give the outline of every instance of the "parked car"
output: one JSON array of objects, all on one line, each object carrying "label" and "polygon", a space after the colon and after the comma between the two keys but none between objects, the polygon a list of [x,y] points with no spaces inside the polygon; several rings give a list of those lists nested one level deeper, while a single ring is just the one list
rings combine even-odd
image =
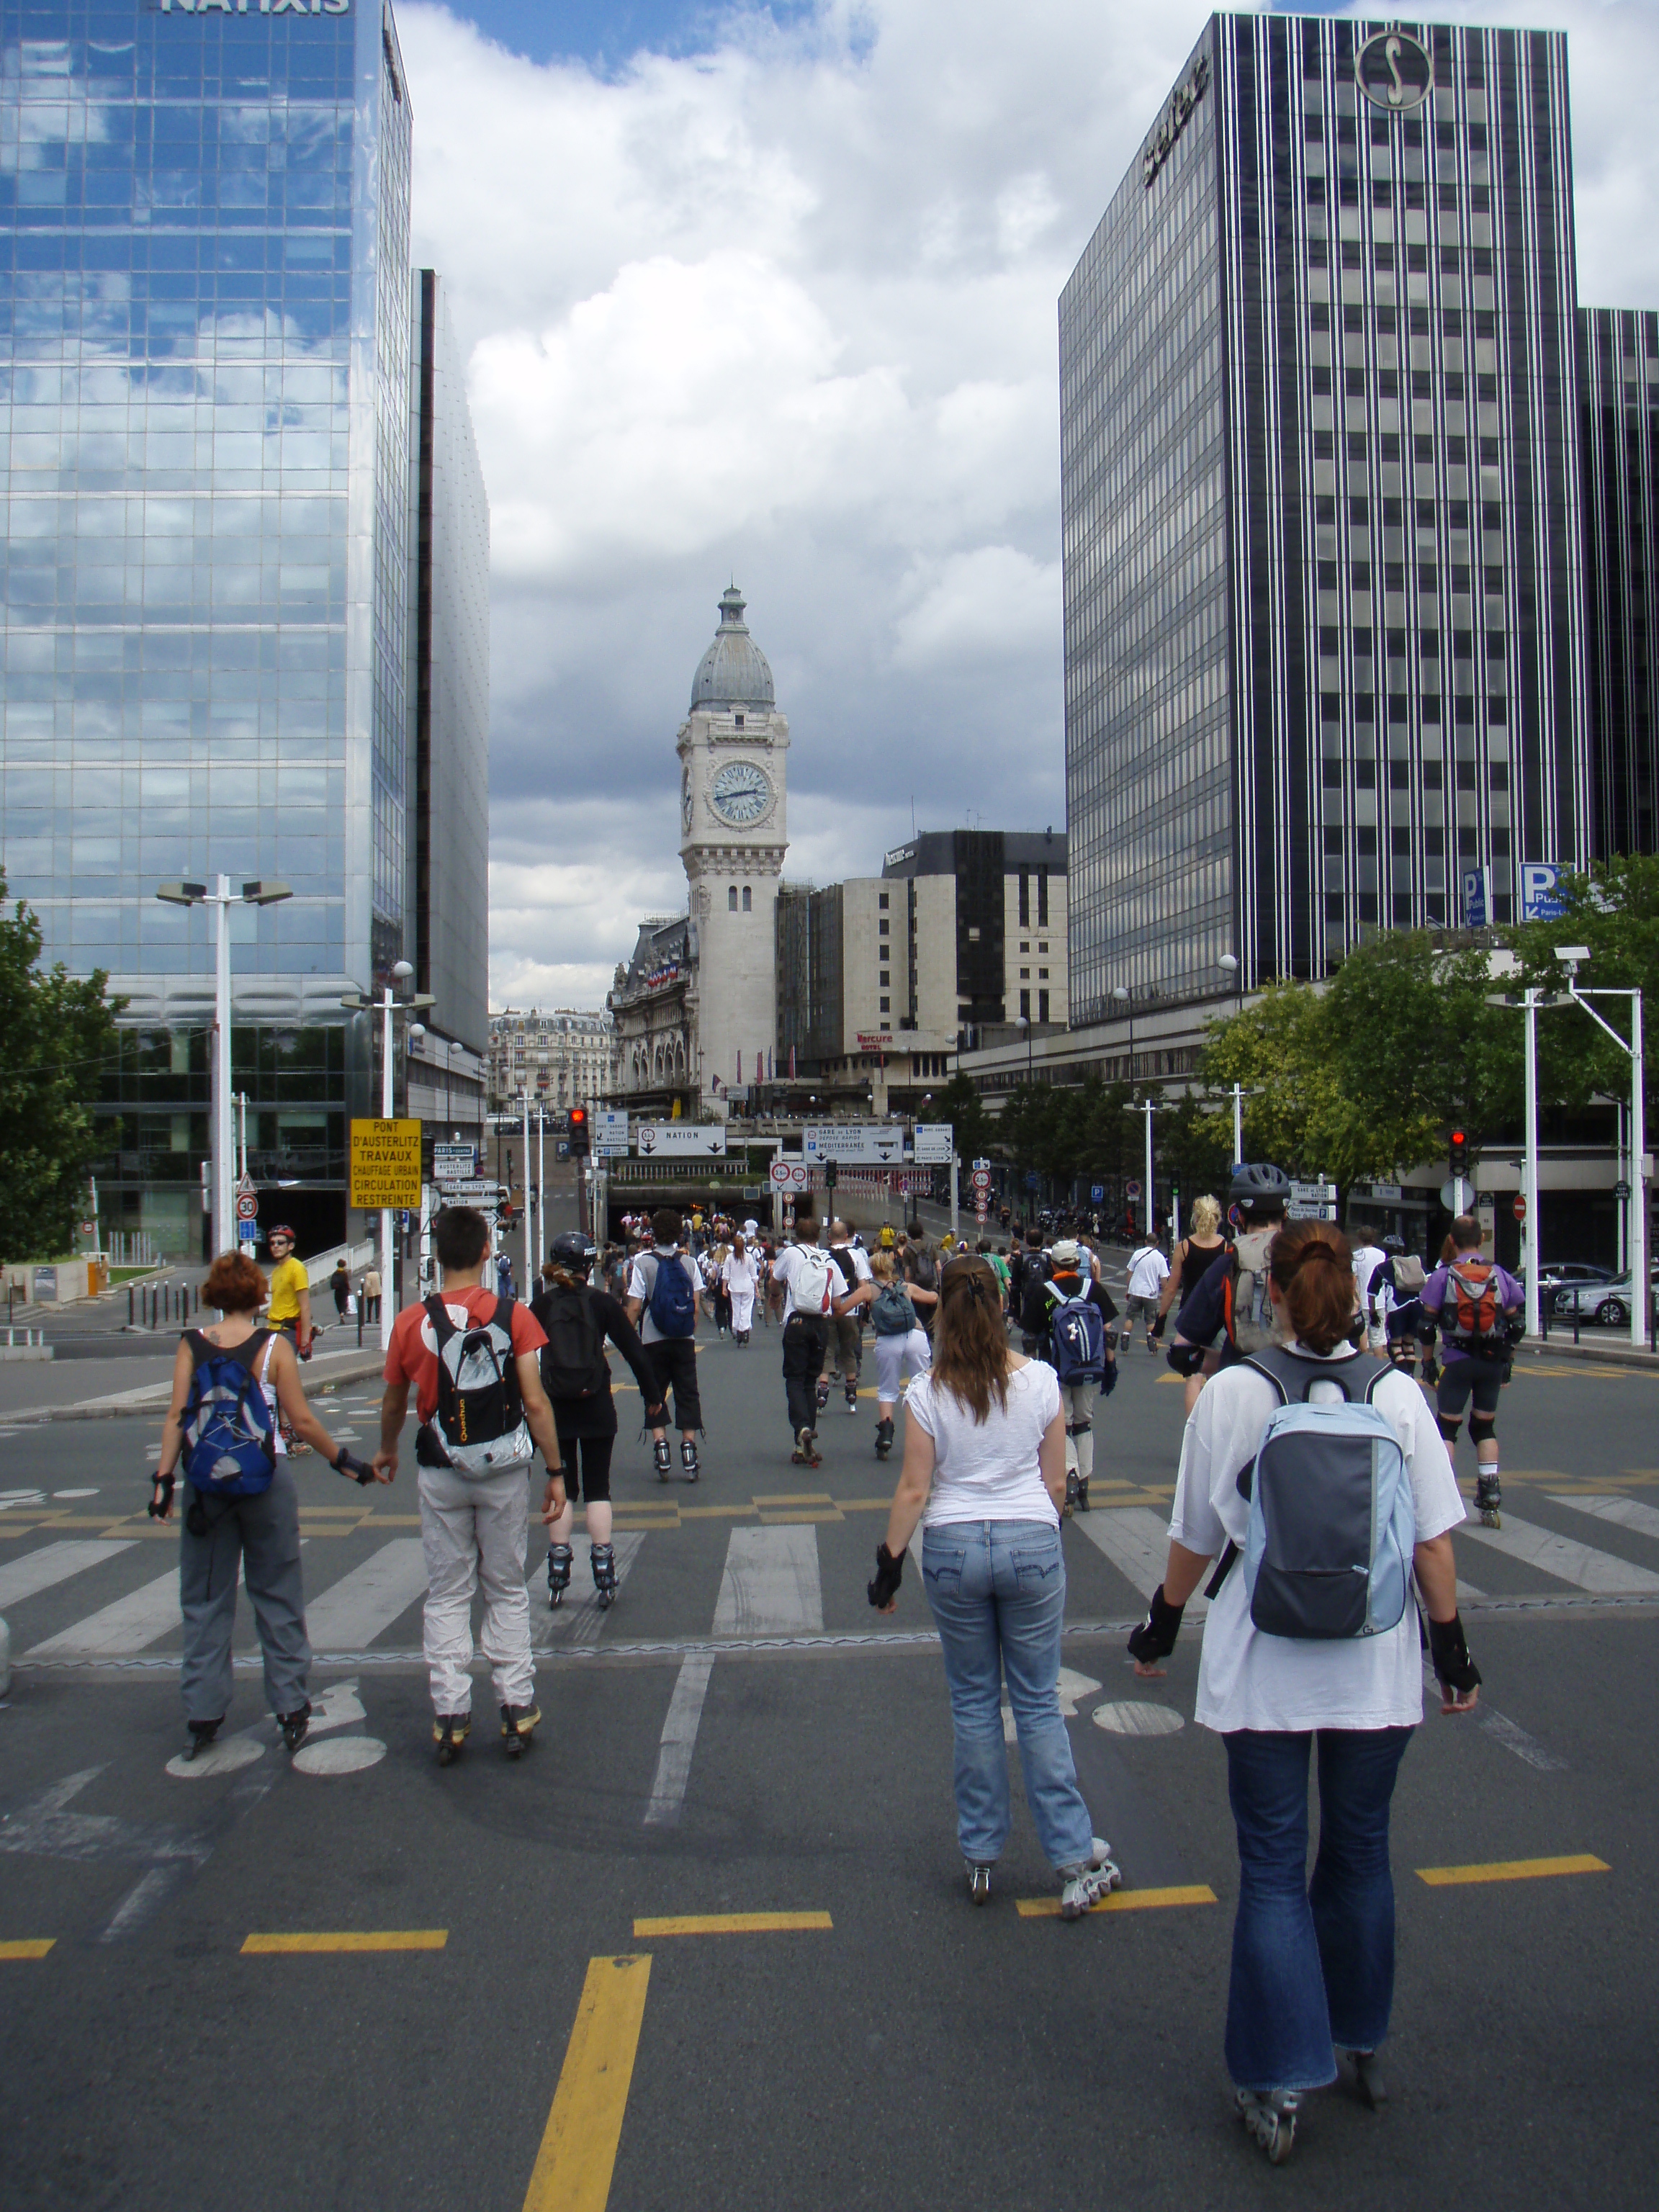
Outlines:
[{"label": "parked car", "polygon": [[[1632,1317],[1633,1294],[1632,1278],[1629,1273],[1600,1280],[1565,1284],[1556,1291],[1553,1311],[1557,1317],[1576,1314],[1582,1319],[1607,1327],[1629,1328]],[[1650,1269],[1650,1285],[1659,1285],[1659,1262]]]},{"label": "parked car", "polygon": [[1540,1291],[1559,1291],[1564,1286],[1602,1284],[1612,1281],[1616,1272],[1613,1268],[1592,1263],[1566,1261],[1546,1264],[1540,1271]]}]

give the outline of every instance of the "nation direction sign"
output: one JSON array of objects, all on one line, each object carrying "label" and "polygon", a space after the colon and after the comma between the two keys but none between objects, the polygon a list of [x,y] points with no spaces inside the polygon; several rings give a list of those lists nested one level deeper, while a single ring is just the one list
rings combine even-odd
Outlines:
[{"label": "nation direction sign", "polygon": [[724,1124],[702,1124],[682,1122],[640,1123],[637,1133],[637,1149],[641,1158],[724,1156],[726,1150],[726,1133]]},{"label": "nation direction sign", "polygon": [[349,1203],[354,1208],[374,1211],[420,1206],[422,1176],[422,1123],[419,1120],[376,1118],[353,1118],[349,1123]]},{"label": "nation direction sign", "polygon": [[953,1155],[954,1145],[953,1124],[927,1125],[917,1123],[914,1133],[913,1156],[915,1165],[948,1165]]},{"label": "nation direction sign", "polygon": [[[855,1165],[897,1166],[904,1160],[902,1131],[892,1124],[847,1122],[818,1125],[806,1124],[803,1130],[803,1159],[811,1167],[833,1159],[838,1164]],[[943,1160],[948,1164],[950,1154],[947,1146]]]}]

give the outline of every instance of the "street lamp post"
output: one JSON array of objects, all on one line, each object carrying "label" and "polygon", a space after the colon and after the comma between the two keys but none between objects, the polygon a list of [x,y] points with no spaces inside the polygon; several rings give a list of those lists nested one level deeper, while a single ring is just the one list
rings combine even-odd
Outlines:
[{"label": "street lamp post", "polygon": [[[382,1018],[381,1116],[390,1121],[394,1113],[394,1014],[410,1015],[436,1004],[434,994],[416,994],[402,998],[394,992],[394,982],[399,993],[415,974],[411,963],[401,960],[394,963],[380,999],[376,1001],[358,992],[342,995],[342,1008],[354,1012],[380,1010]],[[380,1211],[379,1254],[382,1283],[380,1306],[381,1349],[390,1347],[393,1315],[396,1306],[392,1210],[385,1207]]]},{"label": "street lamp post", "polygon": [[[1645,1150],[1644,1059],[1643,995],[1639,988],[1605,988],[1580,991],[1577,981],[1578,967],[1591,957],[1586,946],[1555,947],[1555,956],[1567,971],[1567,994],[1632,1060],[1631,1150],[1632,1199],[1628,1240],[1632,1284],[1631,1337],[1634,1348],[1642,1349],[1648,1338],[1652,1291],[1649,1279]],[[1628,997],[1632,1003],[1632,1036],[1628,1042],[1588,1003],[1591,998]]]},{"label": "street lamp post", "polygon": [[1113,988],[1109,994],[1114,1001],[1127,1008],[1129,1024],[1129,1042],[1127,1080],[1133,1085],[1135,1074],[1134,1056],[1134,1030],[1133,995],[1128,987],[1120,985]]},{"label": "street lamp post", "polygon": [[246,881],[234,892],[228,876],[220,873],[211,890],[205,884],[187,881],[160,884],[155,894],[161,902],[182,906],[207,905],[214,911],[215,1011],[211,1109],[212,1239],[216,1256],[235,1243],[234,1149],[233,1127],[231,1027],[231,975],[228,910],[233,904],[263,906],[284,901],[293,894],[286,883],[260,879]]}]

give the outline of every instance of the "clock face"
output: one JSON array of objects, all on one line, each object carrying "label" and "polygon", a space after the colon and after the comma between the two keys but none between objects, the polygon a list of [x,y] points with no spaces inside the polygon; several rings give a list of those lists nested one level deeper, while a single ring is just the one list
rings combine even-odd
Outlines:
[{"label": "clock face", "polygon": [[772,787],[764,770],[751,762],[731,763],[720,769],[713,781],[711,797],[714,811],[725,821],[735,826],[747,826],[758,821],[770,807],[773,796]]}]

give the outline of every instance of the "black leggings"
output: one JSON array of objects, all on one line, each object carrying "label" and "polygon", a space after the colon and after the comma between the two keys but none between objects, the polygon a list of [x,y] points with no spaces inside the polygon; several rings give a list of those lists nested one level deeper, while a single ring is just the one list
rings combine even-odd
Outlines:
[{"label": "black leggings", "polygon": [[[611,1465],[616,1438],[613,1434],[578,1438],[559,1436],[559,1450],[567,1496],[572,1505],[584,1499],[588,1503],[608,1502],[611,1497]],[[581,1458],[579,1473],[578,1453]]]}]

